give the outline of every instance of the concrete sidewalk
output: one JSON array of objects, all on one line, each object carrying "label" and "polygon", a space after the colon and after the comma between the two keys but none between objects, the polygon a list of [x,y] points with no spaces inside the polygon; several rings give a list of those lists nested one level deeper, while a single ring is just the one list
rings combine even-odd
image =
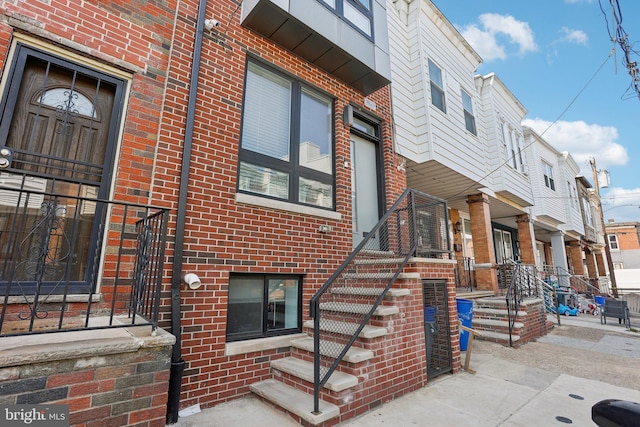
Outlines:
[{"label": "concrete sidewalk", "polygon": [[[591,406],[601,400],[613,398],[640,402],[640,334],[628,331],[616,324],[600,325],[599,317],[582,316],[574,318],[561,318],[562,325],[536,342],[527,344],[518,349],[507,348],[498,344],[476,341],[471,364],[476,371],[475,375],[465,372],[454,375],[444,375],[430,382],[427,387],[380,406],[357,418],[344,422],[339,426],[348,427],[425,425],[434,426],[559,426],[570,423],[579,426],[596,426],[591,420]],[[175,426],[187,427],[222,426],[298,426],[289,416],[255,398],[249,397],[220,405],[179,420]]]}]

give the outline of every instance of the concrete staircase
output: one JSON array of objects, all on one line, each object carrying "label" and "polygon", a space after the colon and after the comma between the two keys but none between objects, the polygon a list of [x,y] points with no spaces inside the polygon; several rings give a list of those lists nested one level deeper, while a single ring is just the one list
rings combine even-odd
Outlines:
[{"label": "concrete staircase", "polygon": [[[476,338],[483,340],[495,342],[509,346],[509,326],[507,305],[504,297],[488,297],[474,300],[474,311],[472,323],[473,329],[480,331],[482,335]],[[514,324],[511,339],[514,346],[518,346],[546,334],[553,327],[553,323],[547,321],[542,299],[535,298],[523,300],[518,308],[516,320]]]},{"label": "concrete staircase", "polygon": [[[310,425],[334,425],[341,419],[350,418],[367,409],[358,408],[350,402],[367,399],[367,388],[372,388],[371,379],[384,364],[385,348],[395,345],[390,340],[397,338],[394,334],[389,334],[393,324],[401,314],[404,299],[410,296],[411,292],[408,288],[404,288],[402,284],[413,283],[414,287],[421,283],[419,274],[413,273],[402,273],[369,322],[360,333],[354,344],[348,351],[338,367],[325,384],[321,393],[320,409],[319,413],[313,413],[314,367],[313,320],[306,321],[303,326],[309,336],[292,341],[291,356],[271,361],[272,378],[251,385],[250,390],[255,394],[281,408],[302,423]],[[367,313],[369,309],[366,304],[360,304],[358,299],[371,297],[372,293],[380,291],[370,288],[361,287],[357,288],[337,288],[332,291],[353,302],[346,304],[322,303],[319,309],[325,313],[327,320],[321,320],[320,329],[329,332],[340,340],[348,340],[359,325],[348,322],[354,313]],[[333,353],[328,342],[320,342],[320,352],[322,357],[335,359],[338,355]]]}]

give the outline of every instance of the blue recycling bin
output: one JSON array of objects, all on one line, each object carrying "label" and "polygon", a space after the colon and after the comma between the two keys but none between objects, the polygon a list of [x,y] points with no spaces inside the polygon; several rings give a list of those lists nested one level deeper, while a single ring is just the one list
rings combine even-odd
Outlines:
[{"label": "blue recycling bin", "polygon": [[[470,328],[472,327],[473,309],[473,301],[465,299],[458,298],[456,301],[457,309],[458,313],[458,317],[462,324],[463,325]],[[460,331],[460,351],[467,351],[468,337],[468,331]]]},{"label": "blue recycling bin", "polygon": [[438,327],[436,324],[436,313],[438,312],[438,308],[434,305],[424,305],[424,332],[426,341],[427,351],[427,370],[431,369],[431,357],[433,354],[433,337],[438,331]]}]

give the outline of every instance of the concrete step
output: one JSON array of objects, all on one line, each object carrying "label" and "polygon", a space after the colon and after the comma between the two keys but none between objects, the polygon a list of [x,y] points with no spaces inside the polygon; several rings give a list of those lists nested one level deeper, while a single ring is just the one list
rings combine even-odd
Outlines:
[{"label": "concrete step", "polygon": [[[477,315],[481,316],[497,318],[503,317],[507,317],[509,313],[505,306],[505,309],[496,308],[492,308],[478,307],[474,309],[474,319]],[[517,311],[517,316],[526,316],[528,312],[521,310]]]},{"label": "concrete step", "polygon": [[[355,332],[358,326],[354,323],[343,322],[328,320],[321,320],[320,325],[321,331],[336,333],[348,336],[352,336]],[[359,338],[370,339],[377,338],[386,335],[388,332],[386,328],[366,325],[360,333]],[[308,320],[304,322],[304,327],[312,329],[314,328],[314,320]]]},{"label": "concrete step", "polygon": [[[379,288],[357,287],[335,287],[337,288],[332,288],[331,293],[336,294],[358,296],[379,296],[382,292],[383,289]],[[386,297],[402,297],[410,295],[410,290],[406,289],[392,288],[387,292]]]},{"label": "concrete step", "polygon": [[313,411],[314,405],[313,396],[273,379],[270,379],[256,383],[250,385],[250,390],[255,394],[297,416],[311,425],[319,425],[340,415],[340,411],[339,407],[333,404],[320,400],[319,405],[320,412],[316,414]]},{"label": "concrete step", "polygon": [[[294,357],[285,357],[287,358],[278,359],[271,362],[271,368],[279,371],[284,372],[313,384],[314,382],[314,364]],[[334,371],[324,385],[324,388],[337,392],[339,392],[358,385],[358,377],[338,371]]]},{"label": "concrete step", "polygon": [[404,258],[390,257],[382,257],[378,258],[357,259],[353,261],[355,265],[373,265],[384,264],[382,265],[391,264],[400,264],[404,262]]},{"label": "concrete step", "polygon": [[[490,331],[482,331],[480,336],[477,336],[476,339],[501,343],[507,345],[509,344],[509,333],[501,333]],[[520,336],[516,335],[512,335],[512,340],[514,344],[520,340]]]},{"label": "concrete step", "polygon": [[[343,275],[340,277],[347,279],[363,279],[388,280],[392,279],[395,275],[395,273],[348,273]],[[400,273],[397,278],[398,280],[405,279],[421,279],[420,273]]]},{"label": "concrete step", "polygon": [[[352,346],[347,352],[343,359],[345,361],[351,363],[360,363],[371,359],[375,356],[373,351]],[[333,347],[333,342],[320,340],[320,353],[324,356],[331,357],[335,359],[339,354],[342,348],[341,346],[337,351]],[[314,341],[312,337],[302,338],[291,341],[291,345],[296,348],[304,350],[313,353],[314,351]]]},{"label": "concrete step", "polygon": [[[509,325],[508,321],[504,320],[482,319],[478,319],[474,318],[472,324],[472,328],[483,332],[488,331],[500,333],[508,333],[509,329]],[[514,335],[519,333],[525,325],[521,322],[515,322],[513,329]]]},{"label": "concrete step", "polygon": [[456,296],[457,298],[468,299],[476,299],[488,297],[492,297],[496,294],[492,291],[468,291],[462,290],[460,291],[456,291]]},{"label": "concrete step", "polygon": [[[329,302],[327,303],[320,303],[320,309],[322,310],[355,314],[366,314],[371,310],[371,305],[351,303]],[[399,308],[395,306],[378,306],[372,315],[379,316],[389,316],[399,313]]]}]

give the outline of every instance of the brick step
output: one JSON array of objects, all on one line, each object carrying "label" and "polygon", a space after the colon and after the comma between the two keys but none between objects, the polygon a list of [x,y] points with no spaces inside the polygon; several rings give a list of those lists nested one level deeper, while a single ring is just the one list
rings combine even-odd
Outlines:
[{"label": "brick step", "polygon": [[333,404],[320,400],[319,405],[319,413],[313,413],[314,403],[313,396],[273,379],[269,379],[261,382],[251,384],[249,388],[255,394],[303,420],[311,425],[320,425],[325,422],[340,416],[340,411],[339,407]]},{"label": "brick step", "polygon": [[[351,303],[334,302],[320,303],[320,310],[356,314],[367,314],[371,309],[371,305]],[[399,313],[399,308],[396,306],[385,306],[379,305],[374,311],[373,316],[389,316]]]},{"label": "brick step", "polygon": [[[277,359],[271,362],[271,368],[275,370],[283,372],[312,384],[314,383],[314,364],[294,357],[285,357],[287,358]],[[340,392],[358,385],[358,377],[335,370],[325,383],[323,387],[334,392]]]},{"label": "brick step", "polygon": [[[335,333],[348,336],[352,336],[358,327],[358,325],[354,323],[343,322],[330,320],[320,320],[320,327],[321,331]],[[387,335],[388,332],[386,328],[366,325],[358,336],[364,339],[373,339]],[[304,322],[304,327],[313,330],[314,326],[314,320],[309,320]]]},{"label": "brick step", "polygon": [[[375,356],[373,351],[352,346],[347,352],[343,359],[344,361],[355,364],[363,362],[371,359]],[[343,346],[342,344],[337,345],[338,349],[336,350],[333,345],[334,343],[330,341],[324,341],[320,340],[320,351],[321,355],[336,358],[342,350]],[[291,345],[296,348],[312,353],[314,352],[314,341],[312,337],[307,337],[305,338],[298,339],[291,341]]]}]

